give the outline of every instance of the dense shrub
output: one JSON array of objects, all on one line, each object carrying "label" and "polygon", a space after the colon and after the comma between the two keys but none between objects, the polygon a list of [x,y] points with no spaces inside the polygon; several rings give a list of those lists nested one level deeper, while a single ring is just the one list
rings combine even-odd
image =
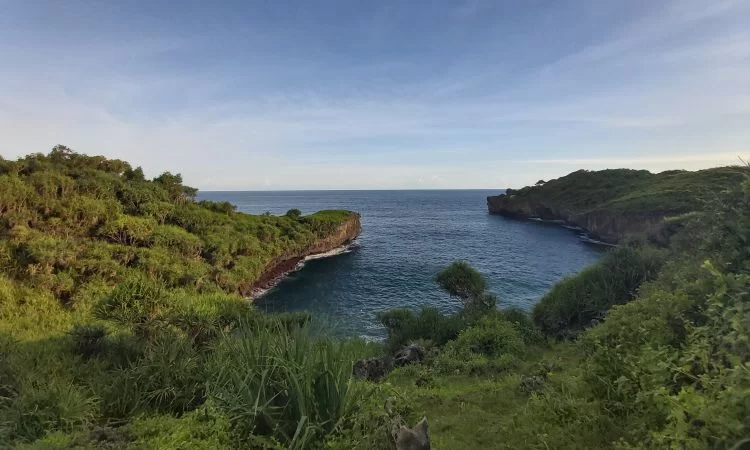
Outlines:
[{"label": "dense shrub", "polygon": [[473,375],[498,373],[506,371],[516,366],[525,348],[523,340],[515,326],[500,316],[494,315],[481,318],[476,324],[461,331],[457,339],[448,343],[435,360],[435,365],[440,371],[452,373],[464,373]]},{"label": "dense shrub", "polygon": [[464,261],[456,261],[437,274],[434,281],[448,294],[461,300],[463,309],[453,315],[444,315],[435,308],[431,307],[424,307],[417,313],[407,309],[395,309],[378,313],[377,318],[387,329],[387,345],[392,351],[412,341],[422,340],[427,341],[432,345],[442,346],[449,341],[455,339],[460,331],[467,326],[474,323],[485,315],[494,311],[496,307],[496,297],[485,290],[488,284],[481,274]]},{"label": "dense shrub", "polygon": [[114,289],[108,296],[103,299],[97,310],[97,315],[103,319],[113,320],[125,325],[142,324],[153,320],[166,306],[164,289],[160,283],[141,275],[132,275]]},{"label": "dense shrub", "polygon": [[145,245],[149,242],[152,233],[156,227],[156,222],[150,218],[146,218],[127,216],[120,216],[120,217],[103,225],[98,231],[99,235],[113,243],[128,245]]},{"label": "dense shrub", "polygon": [[354,383],[351,378],[353,360],[356,358],[345,344],[311,336],[309,328],[297,328],[290,331],[281,323],[255,329],[244,327],[241,335],[225,339],[215,355],[215,378],[211,384],[210,393],[217,406],[227,414],[234,440],[239,446],[260,447],[274,446],[272,442],[278,442],[286,448],[304,449],[319,445],[327,436],[342,430],[367,393],[362,386]]},{"label": "dense shrub", "polygon": [[394,309],[378,313],[377,318],[387,329],[387,342],[390,349],[395,350],[412,341],[421,340],[427,340],[432,344],[440,346],[457,337],[459,332],[465,325],[465,319],[458,315],[445,315],[433,307],[425,307],[416,313],[407,309]]},{"label": "dense shrub", "polygon": [[157,330],[150,337],[148,344],[143,347],[142,354],[125,367],[114,372],[109,388],[104,392],[104,399],[110,414],[124,417],[139,412],[152,410],[177,413],[193,409],[204,402],[206,377],[205,366],[206,360],[200,351],[193,346],[193,341],[163,330]]},{"label": "dense shrub", "polygon": [[511,323],[502,318],[496,316],[494,317],[484,317],[476,324],[462,331],[456,340],[455,346],[456,350],[468,352],[483,355],[489,357],[495,357],[505,354],[519,355],[523,352],[524,346],[523,340],[518,331]]},{"label": "dense shrub", "polygon": [[607,312],[612,306],[632,300],[636,295],[641,284],[656,277],[663,264],[665,255],[663,251],[650,247],[636,247],[624,246],[612,250],[596,264],[571,277],[556,284],[533,308],[533,319],[546,335],[558,338],[566,338],[575,336],[583,329],[593,325],[604,319]]},{"label": "dense shrub", "polygon": [[105,339],[110,332],[102,324],[76,324],[70,332],[73,352],[82,356],[88,358],[101,354],[105,348]]},{"label": "dense shrub", "polygon": [[466,303],[471,299],[477,297],[487,290],[487,283],[483,276],[464,261],[455,261],[436,275],[435,280],[440,287],[450,295],[458,298]]},{"label": "dense shrub", "polygon": [[509,308],[506,308],[498,312],[501,317],[513,325],[522,337],[524,343],[528,345],[533,344],[541,344],[544,340],[544,336],[540,329],[534,324],[529,313],[519,308],[513,307]]}]

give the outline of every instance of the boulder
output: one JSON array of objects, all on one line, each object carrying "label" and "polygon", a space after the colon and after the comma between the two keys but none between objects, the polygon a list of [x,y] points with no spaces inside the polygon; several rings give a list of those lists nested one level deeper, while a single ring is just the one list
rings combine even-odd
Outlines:
[{"label": "boulder", "polygon": [[399,350],[396,354],[394,358],[394,363],[395,367],[400,367],[412,364],[416,364],[421,362],[425,356],[425,350],[423,347],[416,345],[408,345]]},{"label": "boulder", "polygon": [[360,379],[365,379],[369,381],[378,381],[386,377],[393,368],[393,360],[389,357],[383,357],[381,358],[374,358],[356,361],[353,367],[353,375]]}]

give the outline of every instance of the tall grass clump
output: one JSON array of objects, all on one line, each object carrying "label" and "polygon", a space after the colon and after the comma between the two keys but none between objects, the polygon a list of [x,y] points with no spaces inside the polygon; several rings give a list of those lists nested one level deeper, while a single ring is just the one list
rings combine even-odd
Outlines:
[{"label": "tall grass clump", "polygon": [[367,395],[366,388],[352,380],[352,366],[355,356],[345,343],[315,335],[309,326],[291,328],[279,321],[260,328],[243,327],[242,334],[225,337],[216,350],[212,366],[215,373],[208,389],[217,406],[225,412],[237,445],[265,448],[281,446],[292,449],[320,448],[327,437],[342,430]]},{"label": "tall grass clump", "polygon": [[603,257],[601,261],[577,274],[558,283],[547,293],[533,309],[533,320],[547,336],[562,339],[573,337],[585,328],[601,321],[612,306],[630,301],[635,297],[642,283],[656,278],[664,262],[665,256],[664,251],[648,246],[631,245],[616,248]]}]

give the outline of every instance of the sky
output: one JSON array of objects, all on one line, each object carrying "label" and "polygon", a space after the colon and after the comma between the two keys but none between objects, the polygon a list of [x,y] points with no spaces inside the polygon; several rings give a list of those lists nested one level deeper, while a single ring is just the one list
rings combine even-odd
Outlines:
[{"label": "sky", "polygon": [[583,168],[696,169],[733,163],[750,155],[750,0],[603,0],[323,1],[166,1],[0,0],[0,156],[14,158],[63,144],[79,152],[125,159],[154,176],[166,170],[182,173],[185,183],[206,190],[503,188],[521,186]]}]

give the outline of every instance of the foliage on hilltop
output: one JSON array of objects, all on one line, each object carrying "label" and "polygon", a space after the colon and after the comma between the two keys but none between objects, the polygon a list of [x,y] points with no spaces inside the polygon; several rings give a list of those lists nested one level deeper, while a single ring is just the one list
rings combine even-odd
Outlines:
[{"label": "foliage on hilltop", "polygon": [[112,284],[134,274],[143,274],[161,281],[168,288],[194,288],[201,292],[245,292],[273,259],[298,251],[316,239],[334,230],[350,214],[344,211],[328,211],[304,217],[298,215],[274,216],[270,215],[254,216],[235,212],[234,206],[226,202],[193,201],[197,189],[183,185],[180,175],[167,172],[147,181],[140,168],[133,169],[127,162],[77,154],[59,145],[47,155],[36,154],[14,161],[3,160],[0,166],[0,221],[2,266],[5,274],[16,281],[48,289],[58,297],[70,302],[91,283]]},{"label": "foliage on hilltop", "polygon": [[626,212],[649,212],[662,215],[676,215],[704,208],[704,203],[714,201],[718,193],[736,186],[748,172],[747,168],[739,167],[721,167],[696,171],[672,170],[654,174],[645,170],[619,169],[610,169],[597,171],[579,170],[562,177],[511,191],[517,199],[531,203],[543,203],[555,205],[557,209],[570,211],[574,214],[584,214],[599,211],[608,211],[614,214]]},{"label": "foliage on hilltop", "polygon": [[[360,394],[345,389],[351,366],[349,344],[330,343],[321,348],[317,338],[306,338],[311,350],[298,354],[292,336],[303,335],[310,319],[305,315],[264,316],[242,297],[272,261],[300,255],[309,245],[329,235],[353,214],[345,211],[326,211],[306,216],[296,213],[283,216],[241,214],[228,202],[195,201],[196,189],[184,185],[180,175],[166,172],[148,181],[142,170],[123,161],[79,154],[59,145],[46,155],[35,154],[13,161],[0,159],[0,443],[16,445],[41,439],[40,448],[134,447],[139,448],[213,447],[250,439],[302,447],[341,426],[329,420],[346,418],[350,410],[325,411],[301,425],[282,399],[289,386],[259,383],[253,393],[277,400],[272,418],[263,419],[263,431],[239,427],[248,418],[229,415],[221,393],[231,389],[231,381],[221,362],[231,359],[238,370],[267,378],[267,371],[284,370],[297,363],[291,359],[271,367],[249,357],[257,352],[282,352],[281,341],[289,347],[283,356],[311,354],[315,363],[304,367],[312,382],[306,387],[322,394],[337,389],[340,402],[350,402]],[[333,367],[338,367],[338,378],[324,379]],[[300,428],[304,433],[298,437],[288,430]],[[239,327],[251,335],[235,335]],[[260,418],[266,412],[247,410]],[[247,353],[234,354],[239,345]]]}]

